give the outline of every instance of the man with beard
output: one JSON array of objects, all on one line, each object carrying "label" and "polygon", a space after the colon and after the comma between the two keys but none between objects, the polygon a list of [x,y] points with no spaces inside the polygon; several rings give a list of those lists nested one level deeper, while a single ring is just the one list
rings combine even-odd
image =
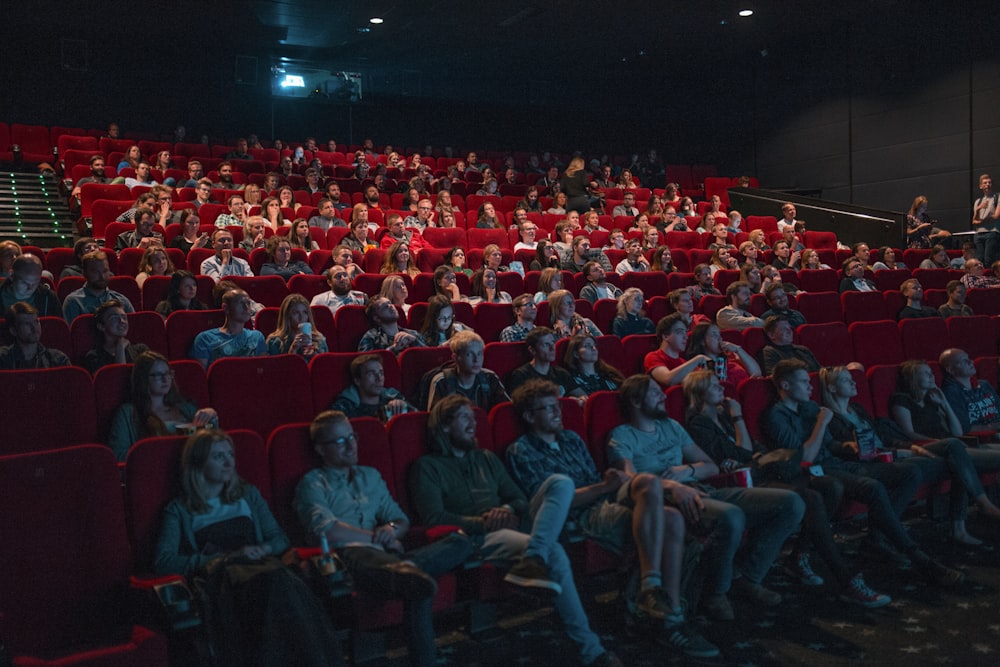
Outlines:
[{"label": "man with beard", "polygon": [[102,251],[94,251],[83,256],[81,265],[86,282],[84,286],[70,293],[65,299],[63,305],[63,313],[67,322],[71,323],[77,316],[94,312],[100,304],[113,299],[120,302],[124,311],[128,313],[134,312],[134,308],[128,298],[121,294],[108,288],[111,275],[106,253]]},{"label": "man with beard", "polygon": [[343,391],[334,401],[330,409],[343,412],[350,418],[363,417],[375,417],[385,422],[397,415],[416,410],[398,389],[385,386],[385,376],[382,358],[376,354],[356,356],[350,364],[350,373],[352,380],[352,385]]},{"label": "man with beard", "polygon": [[89,160],[91,174],[79,180],[71,193],[71,197],[75,198],[79,198],[82,185],[89,183],[106,184],[111,181],[105,175],[104,169],[105,167],[105,158],[101,155],[94,155]]},{"label": "man with beard", "polygon": [[213,189],[238,190],[242,190],[245,186],[236,184],[233,179],[233,168],[231,162],[225,161],[218,165],[217,169],[219,181],[212,185]]},{"label": "man with beard", "polygon": [[365,293],[351,289],[353,284],[346,268],[339,265],[335,265],[328,270],[328,283],[331,290],[315,295],[311,301],[311,306],[324,306],[330,309],[331,313],[335,313],[337,309],[345,305],[366,305],[368,299]]},{"label": "man with beard", "polygon": [[386,349],[397,355],[407,348],[416,346],[422,347],[427,345],[417,331],[398,326],[399,313],[394,305],[386,297],[379,297],[370,301],[366,309],[366,314],[372,326],[364,335],[359,344],[358,351],[365,352],[370,352],[375,350]]}]

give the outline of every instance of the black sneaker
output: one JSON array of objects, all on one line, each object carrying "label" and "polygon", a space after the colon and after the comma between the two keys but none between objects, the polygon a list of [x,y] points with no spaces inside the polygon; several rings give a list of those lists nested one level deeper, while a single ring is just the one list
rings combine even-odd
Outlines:
[{"label": "black sneaker", "polygon": [[538,556],[526,556],[520,558],[511,568],[505,576],[504,581],[518,586],[542,589],[558,595],[562,592],[561,586],[551,579],[549,569]]},{"label": "black sneaker", "polygon": [[959,585],[965,581],[965,574],[959,570],[950,568],[934,560],[931,560],[921,566],[921,569],[925,577],[931,582],[943,587],[951,587]]},{"label": "black sneaker", "polygon": [[720,655],[720,649],[701,636],[689,623],[680,623],[680,624],[665,628],[661,637],[657,640],[661,644],[679,651],[692,658],[712,658]]}]

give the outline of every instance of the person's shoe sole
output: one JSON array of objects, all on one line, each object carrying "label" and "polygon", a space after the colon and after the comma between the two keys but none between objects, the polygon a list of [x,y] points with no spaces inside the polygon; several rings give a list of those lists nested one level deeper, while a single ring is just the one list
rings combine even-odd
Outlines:
[{"label": "person's shoe sole", "polygon": [[545,579],[529,577],[523,577],[513,573],[509,572],[503,577],[505,582],[522,587],[531,588],[557,596],[562,593],[561,587],[557,582]]},{"label": "person's shoe sole", "polygon": [[891,597],[885,596],[877,600],[865,601],[843,594],[838,596],[841,601],[858,605],[868,609],[877,609],[889,605],[892,601]]},{"label": "person's shoe sole", "polygon": [[385,588],[404,599],[417,599],[431,597],[437,592],[437,584],[432,577],[413,565],[401,562],[387,565],[382,568],[385,578]]}]

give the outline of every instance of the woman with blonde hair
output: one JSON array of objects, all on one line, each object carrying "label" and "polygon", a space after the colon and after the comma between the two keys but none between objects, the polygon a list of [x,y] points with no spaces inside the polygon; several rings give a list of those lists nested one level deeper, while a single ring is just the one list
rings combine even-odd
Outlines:
[{"label": "woman with blonde hair", "polygon": [[386,274],[397,273],[404,273],[414,278],[420,271],[410,251],[409,245],[404,241],[397,241],[388,248],[382,265],[378,273]]},{"label": "woman with blonde hair", "polygon": [[279,309],[275,331],[268,335],[266,341],[268,354],[297,354],[308,359],[320,353],[328,352],[328,347],[324,336],[317,330],[309,302],[303,295],[295,293],[285,297]]},{"label": "woman with blonde hair", "polygon": [[585,168],[583,157],[576,156],[571,161],[559,181],[562,190],[567,196],[567,211],[575,211],[582,214],[594,207],[594,198],[591,194],[592,183],[589,175]]},{"label": "woman with blonde hair", "polygon": [[262,198],[260,186],[255,183],[247,183],[243,190],[244,200],[248,209],[255,206],[262,206]]},{"label": "woman with blonde hair", "polygon": [[537,285],[537,291],[533,297],[533,299],[536,304],[548,299],[548,296],[554,291],[563,289],[563,278],[561,269],[557,266],[542,269]]},{"label": "woman with blonde hair", "polygon": [[757,248],[758,252],[762,252],[770,249],[770,246],[766,242],[766,235],[762,229],[757,229],[749,232],[748,240]]},{"label": "woman with blonde hair", "polygon": [[138,267],[138,273],[136,277],[136,283],[141,288],[148,277],[153,276],[169,276],[175,271],[175,267],[166,250],[162,245],[155,245],[147,248],[141,258]]},{"label": "woman with blonde hair", "polygon": [[550,320],[551,328],[556,332],[557,338],[563,338],[580,334],[588,334],[595,337],[603,335],[599,328],[588,318],[583,317],[575,312],[575,299],[570,291],[563,289],[552,291],[548,298]]},{"label": "woman with blonde hair", "polygon": [[399,275],[389,275],[382,282],[379,293],[380,297],[388,299],[396,308],[401,308],[404,314],[408,314],[411,305],[407,301],[409,295],[406,281]]},{"label": "woman with blonde hair", "polygon": [[645,314],[644,310],[645,300],[642,290],[634,286],[625,290],[617,300],[617,314],[612,323],[612,333],[620,338],[635,334],[655,334],[655,324]]}]

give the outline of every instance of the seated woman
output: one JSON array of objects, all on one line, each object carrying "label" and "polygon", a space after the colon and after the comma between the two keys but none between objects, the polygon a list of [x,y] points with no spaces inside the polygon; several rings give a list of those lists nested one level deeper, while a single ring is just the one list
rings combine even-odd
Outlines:
[{"label": "seated woman", "polygon": [[659,197],[653,196],[648,200],[646,209],[642,213],[646,215],[649,219],[655,216],[662,216],[664,213],[664,208],[662,200]]},{"label": "seated woman", "polygon": [[440,214],[440,216],[437,227],[442,228],[448,228],[453,229],[457,227],[457,223],[454,211],[445,211]]},{"label": "seated woman", "polygon": [[678,216],[684,218],[692,218],[699,217],[697,211],[696,207],[691,197],[685,196],[681,198],[681,199],[676,209]]},{"label": "seated woman", "polygon": [[547,268],[559,268],[561,265],[559,254],[555,246],[547,239],[537,241],[535,259],[529,264],[529,270],[536,271],[542,271]]},{"label": "seated woman", "polygon": [[488,268],[498,273],[511,271],[510,268],[502,263],[503,259],[503,255],[500,246],[496,244],[488,244],[483,250],[483,267]]},{"label": "seated woman", "polygon": [[309,359],[317,354],[329,352],[325,338],[316,328],[309,302],[305,297],[296,292],[285,297],[279,309],[275,331],[266,337],[267,353],[272,355],[285,354],[296,354]]},{"label": "seated woman", "polygon": [[497,214],[493,203],[486,201],[479,205],[477,212],[477,217],[476,228],[481,229],[504,229]]},{"label": "seated woman", "polygon": [[497,195],[498,187],[498,181],[494,178],[484,178],[484,179],[479,189],[475,194],[482,196],[488,196]]},{"label": "seated woman", "polygon": [[801,265],[801,269],[815,270],[824,269],[831,269],[829,265],[822,263],[818,252],[814,249],[806,249],[802,251]]},{"label": "seated woman", "polygon": [[709,318],[705,315],[700,313],[694,313],[696,303],[690,290],[686,288],[678,288],[668,293],[667,297],[671,305],[676,312],[680,314],[689,331],[697,324],[710,322]]},{"label": "seated woman", "polygon": [[174,374],[164,356],[155,352],[146,352],[138,357],[132,370],[130,402],[122,404],[113,418],[108,434],[108,445],[120,461],[124,461],[129,449],[136,441],[147,437],[183,434],[192,429],[217,427],[218,416],[212,408],[198,409],[196,405],[181,394],[174,380]]},{"label": "seated woman", "polygon": [[651,222],[650,216],[644,212],[640,212],[638,215],[634,216],[633,221],[627,230],[629,232],[633,232],[638,231],[644,236],[650,226]]},{"label": "seated woman", "polygon": [[260,214],[264,219],[267,225],[276,233],[282,227],[292,224],[291,222],[283,217],[280,202],[277,197],[267,197],[261,203],[261,210]]},{"label": "seated woman", "polygon": [[148,277],[153,276],[168,276],[174,274],[175,268],[165,248],[159,245],[155,245],[147,248],[141,258],[138,267],[138,273],[136,277],[136,282],[140,289]]},{"label": "seated woman", "polygon": [[467,326],[455,321],[454,312],[451,299],[444,295],[436,294],[428,298],[428,307],[420,334],[428,346],[437,346],[446,345],[453,335],[458,332],[468,330]]},{"label": "seated woman", "polygon": [[178,310],[204,310],[208,307],[197,298],[197,278],[192,272],[185,270],[177,270],[173,274],[164,299],[158,303],[155,311],[165,318],[171,313]]},{"label": "seated woman", "polygon": [[577,387],[587,396],[597,391],[608,390],[617,390],[625,378],[619,370],[599,358],[599,353],[596,338],[588,333],[572,336],[568,342],[563,365],[570,374]]},{"label": "seated woman", "polygon": [[350,232],[340,240],[340,244],[364,254],[369,250],[377,248],[379,246],[369,237],[370,229],[367,219],[367,209],[365,209],[366,213],[365,219],[358,219],[350,223]]},{"label": "seated woman", "polygon": [[[840,599],[869,608],[878,608],[890,603],[892,598],[869,589],[860,571],[852,574],[835,542],[829,520],[837,510],[844,491],[841,483],[830,477],[814,477],[802,474],[792,481],[780,481],[763,478],[759,475],[753,477],[753,486],[790,489],[801,497],[806,507],[799,536],[793,540],[790,570],[798,582],[806,586],[823,586],[823,580],[812,568],[809,562],[810,542],[828,566],[841,590]],[[742,414],[742,407],[735,399],[727,398],[716,375],[709,370],[694,370],[683,380],[683,389],[688,402],[685,425],[693,441],[726,473],[751,466],[757,455]]]},{"label": "seated woman", "polygon": [[760,259],[760,252],[754,244],[748,240],[740,244],[738,249],[739,261],[743,264],[751,263],[755,265],[759,268],[763,267],[764,263]]},{"label": "seated woman", "polygon": [[529,212],[541,213],[541,204],[539,200],[537,186],[527,186],[524,197],[518,202],[518,206]]},{"label": "seated woman", "polygon": [[262,207],[262,196],[260,187],[254,183],[247,183],[243,189],[243,194],[245,203],[248,210],[252,207]]},{"label": "seated woman", "polygon": [[538,290],[533,296],[533,300],[536,304],[548,299],[548,296],[554,291],[563,289],[563,277],[560,269],[556,267],[550,267],[542,270],[537,283]]},{"label": "seated woman", "polygon": [[463,248],[456,246],[451,248],[445,257],[445,265],[452,270],[454,274],[463,273],[467,276],[472,277],[473,271],[466,266],[466,254]]},{"label": "seated woman", "polygon": [[286,185],[279,188],[277,193],[277,197],[280,203],[280,207],[290,209],[294,212],[297,212],[302,205],[295,200],[294,192],[291,187]]},{"label": "seated woman", "polygon": [[761,269],[754,263],[746,263],[741,266],[739,280],[746,282],[749,286],[752,294],[762,293],[763,288],[762,283]]},{"label": "seated woman", "polygon": [[718,270],[735,270],[739,268],[737,257],[732,256],[728,247],[718,247],[713,252],[709,266],[713,277]]},{"label": "seated woman", "polygon": [[566,209],[567,199],[566,193],[560,192],[555,193],[552,204],[549,209],[546,210],[545,213],[559,215],[565,215],[567,211]]},{"label": "seated woman", "polygon": [[770,246],[766,242],[766,237],[765,232],[761,229],[755,229],[749,233],[748,239],[761,253],[767,250],[770,250]]},{"label": "seated woman", "polygon": [[243,481],[236,472],[233,441],[223,430],[209,429],[191,435],[183,448],[181,467],[181,495],[166,505],[154,562],[156,573],[203,577],[211,611],[207,630],[216,649],[232,664],[292,664],[319,667],[323,665],[343,665],[342,651],[328,616],[303,580],[281,563],[280,556],[290,545],[257,488]]},{"label": "seated woman", "polygon": [[900,365],[898,391],[890,397],[889,408],[893,419],[910,441],[895,444],[908,449],[918,456],[907,459],[907,463],[918,465],[926,482],[932,483],[948,476],[952,479],[951,513],[953,538],[962,544],[976,545],[982,543],[967,532],[964,521],[967,510],[967,498],[971,496],[984,516],[995,520],[1000,518],[1000,510],[986,496],[978,476],[979,472],[994,472],[1000,469],[1000,450],[984,447],[968,448],[958,439],[963,433],[961,422],[936,382],[934,374],[928,364],[921,360],[909,360]]},{"label": "seated woman", "polygon": [[617,300],[617,314],[612,323],[612,333],[620,338],[635,334],[655,334],[655,324],[645,316],[644,308],[645,302],[643,292],[638,288],[632,287],[625,290]]},{"label": "seated woman", "polygon": [[288,281],[293,275],[312,275],[313,271],[308,264],[299,260],[292,260],[292,246],[288,236],[274,235],[267,240],[267,247],[268,261],[263,264],[259,274],[263,276],[272,275],[277,275]]},{"label": "seated woman", "polygon": [[433,277],[434,294],[444,296],[453,302],[464,300],[456,282],[456,278],[454,270],[450,266],[442,265],[435,270]]},{"label": "seated woman", "polygon": [[148,346],[140,343],[132,344],[127,338],[129,324],[126,312],[119,301],[112,299],[101,304],[94,312],[93,324],[95,332],[96,347],[86,353],[84,367],[92,374],[105,365],[133,363],[142,354],[149,350]]},{"label": "seated woman", "polygon": [[671,273],[677,271],[672,261],[672,253],[670,247],[666,245],[660,245],[655,248],[652,255],[652,261],[650,265],[650,271],[655,272]]},{"label": "seated woman", "polygon": [[174,237],[169,246],[180,249],[186,256],[192,248],[206,248],[211,246],[210,234],[206,233],[200,233],[200,217],[195,209],[183,209],[180,214],[180,218],[181,234]]},{"label": "seated woman", "polygon": [[594,337],[604,335],[591,319],[578,315],[575,310],[575,300],[571,292],[564,289],[559,289],[552,292],[548,298],[550,321],[551,328],[555,331],[557,338],[562,338],[584,334],[588,334]]},{"label": "seated woman", "polygon": [[407,210],[410,214],[415,216],[419,207],[419,202],[422,197],[421,192],[414,187],[410,186],[405,189],[402,204],[402,209],[405,213]]},{"label": "seated woman", "polygon": [[420,271],[410,251],[409,245],[404,241],[397,241],[388,248],[382,265],[379,271],[380,274],[403,273],[408,275],[412,278],[421,272]]},{"label": "seated woman", "polygon": [[451,193],[447,190],[442,190],[436,194],[435,211],[440,215],[447,211],[453,213],[457,209],[453,206]]},{"label": "seated woman", "polygon": [[639,186],[635,180],[631,171],[632,170],[625,168],[627,169],[623,169],[618,179],[618,187],[622,189],[629,189],[627,190],[637,189]]},{"label": "seated woman", "polygon": [[872,267],[872,271],[903,269],[907,269],[906,265],[900,261],[896,261],[896,257],[895,250],[887,245],[876,249],[876,261]]},{"label": "seated woman", "polygon": [[713,323],[695,325],[687,342],[686,357],[690,359],[703,354],[712,360],[712,367],[729,395],[735,395],[737,387],[745,378],[761,376],[761,370],[756,360],[740,346],[724,339],[718,326]]},{"label": "seated woman", "polygon": [[497,289],[497,276],[496,271],[485,266],[473,274],[471,281],[470,295],[467,300],[470,304],[477,305],[480,303],[512,303],[512,298],[509,293]]},{"label": "seated woman", "polygon": [[792,284],[783,282],[779,269],[772,265],[766,265],[761,270],[762,280],[761,292],[764,293],[771,284],[775,283],[782,284],[787,294],[794,294],[798,292],[798,288]]},{"label": "seated woman", "polygon": [[391,275],[383,280],[379,293],[381,297],[388,299],[396,308],[401,308],[404,314],[408,314],[411,305],[407,302],[408,294],[408,289],[405,281],[400,275]]},{"label": "seated woman", "polygon": [[243,228],[244,237],[239,246],[249,254],[256,248],[266,248],[266,242],[265,229],[267,224],[263,217],[257,215],[255,216],[249,216],[244,223]]},{"label": "seated woman", "polygon": [[931,248],[931,252],[929,257],[925,259],[920,263],[918,268],[923,269],[950,269],[950,259],[946,249],[940,245],[936,245]]}]

